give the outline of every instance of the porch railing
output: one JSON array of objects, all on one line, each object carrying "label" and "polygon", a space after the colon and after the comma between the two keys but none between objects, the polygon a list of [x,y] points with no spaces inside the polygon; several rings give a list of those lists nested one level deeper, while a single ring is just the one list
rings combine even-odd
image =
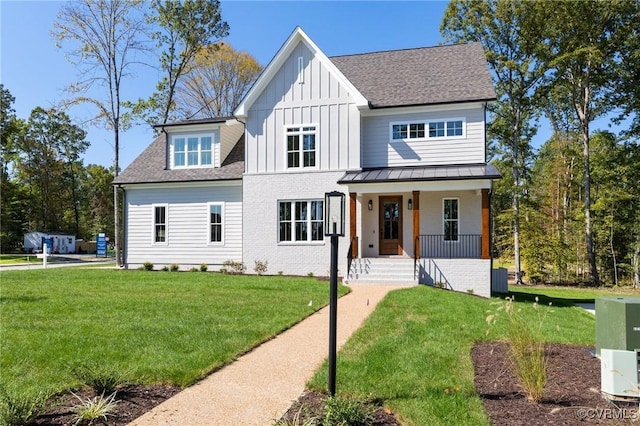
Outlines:
[{"label": "porch railing", "polygon": [[452,239],[445,239],[445,235],[442,234],[438,235],[419,235],[419,250],[420,258],[445,258],[449,259],[460,258],[481,258],[482,252],[482,235],[478,234],[459,234]]}]

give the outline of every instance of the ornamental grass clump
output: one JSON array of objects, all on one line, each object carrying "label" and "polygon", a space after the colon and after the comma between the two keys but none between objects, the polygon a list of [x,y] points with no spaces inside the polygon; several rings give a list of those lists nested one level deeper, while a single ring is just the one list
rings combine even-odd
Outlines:
[{"label": "ornamental grass clump", "polygon": [[47,395],[43,392],[28,392],[10,391],[0,387],[0,424],[8,426],[20,426],[28,424],[32,420],[46,410]]},{"label": "ornamental grass clump", "polygon": [[500,302],[495,312],[487,316],[487,323],[492,324],[502,315],[507,321],[507,338],[509,345],[509,356],[514,368],[514,372],[528,400],[535,403],[539,402],[542,398],[547,378],[547,361],[545,351],[545,346],[542,336],[542,328],[546,316],[550,311],[549,309],[541,310],[537,296],[533,304],[531,315],[526,314],[521,307],[516,305],[514,297],[507,297],[504,302]]},{"label": "ornamental grass clump", "polygon": [[113,392],[112,394],[106,397],[102,394],[93,398],[84,399],[73,393],[73,395],[80,403],[72,407],[72,410],[75,414],[75,424],[87,423],[90,424],[97,420],[102,419],[106,422],[108,420],[107,416],[113,415],[113,413],[117,407],[119,401],[115,400],[116,392]]}]

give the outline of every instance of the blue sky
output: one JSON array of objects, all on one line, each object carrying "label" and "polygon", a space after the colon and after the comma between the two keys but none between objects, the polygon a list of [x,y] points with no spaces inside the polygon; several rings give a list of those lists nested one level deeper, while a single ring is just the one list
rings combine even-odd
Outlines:
[{"label": "blue sky", "polygon": [[[267,64],[296,26],[300,26],[328,56],[434,45],[443,41],[438,30],[447,3],[440,1],[403,2],[375,1],[310,2],[304,1],[228,1],[222,0],[222,15],[230,27],[230,36],[226,39],[235,49],[249,52],[263,65]],[[1,55],[0,80],[16,99],[14,106],[18,117],[26,119],[36,106],[51,107],[65,97],[64,88],[78,79],[77,70],[65,60],[64,49],[57,49],[50,33],[63,1],[32,1],[0,0],[0,49]],[[84,157],[85,164],[101,164],[109,167],[113,161],[112,132],[85,125],[91,146]],[[145,125],[139,125],[121,135],[120,164],[124,168],[151,142],[152,130]],[[142,67],[137,70],[133,84],[128,84],[124,94],[126,99],[146,97],[152,92],[158,79],[158,72]],[[74,108],[70,114],[79,124],[91,116],[87,106]]]}]

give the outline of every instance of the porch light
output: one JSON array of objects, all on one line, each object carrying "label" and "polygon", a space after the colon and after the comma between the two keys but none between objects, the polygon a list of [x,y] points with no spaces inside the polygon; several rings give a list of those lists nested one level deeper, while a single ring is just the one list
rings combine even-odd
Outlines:
[{"label": "porch light", "polygon": [[325,194],[325,236],[339,236],[343,237],[345,234],[345,195],[340,192],[334,191]]},{"label": "porch light", "polygon": [[413,206],[412,199],[409,199],[408,202],[408,210],[412,210]]},{"label": "porch light", "polygon": [[368,210],[371,211],[373,210],[373,202],[374,201],[370,200],[368,202]]}]

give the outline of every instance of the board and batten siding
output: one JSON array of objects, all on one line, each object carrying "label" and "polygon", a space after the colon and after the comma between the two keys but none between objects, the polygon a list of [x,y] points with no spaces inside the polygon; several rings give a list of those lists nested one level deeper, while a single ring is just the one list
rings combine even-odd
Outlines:
[{"label": "board and batten siding", "polygon": [[[484,109],[480,106],[472,109],[457,109],[397,115],[363,117],[363,148],[362,167],[392,167],[418,165],[433,165],[474,164],[485,163],[485,136]],[[390,129],[391,123],[396,123],[422,121],[445,121],[454,119],[463,119],[466,133],[464,138],[444,138],[433,140],[426,139],[414,141],[391,141]]]},{"label": "board and batten siding", "polygon": [[360,114],[351,95],[312,52],[304,42],[300,43],[282,66],[249,109],[246,125],[246,170],[247,174],[269,173],[287,171],[287,163],[286,126],[307,125],[315,125],[317,129],[316,138],[316,154],[317,170],[346,170],[360,167]]},{"label": "board and batten siding", "polygon": [[[155,188],[147,186],[143,188],[129,187],[126,191],[127,222],[128,226],[126,238],[126,265],[132,269],[148,261],[153,263],[156,270],[165,265],[178,264],[182,270],[205,263],[211,267],[217,267],[227,260],[242,261],[242,186],[239,181],[223,185],[167,185]],[[224,207],[223,226],[224,232],[223,243],[209,243],[209,203],[222,203]],[[166,243],[153,243],[153,209],[154,205],[166,205],[167,239]]]}]

